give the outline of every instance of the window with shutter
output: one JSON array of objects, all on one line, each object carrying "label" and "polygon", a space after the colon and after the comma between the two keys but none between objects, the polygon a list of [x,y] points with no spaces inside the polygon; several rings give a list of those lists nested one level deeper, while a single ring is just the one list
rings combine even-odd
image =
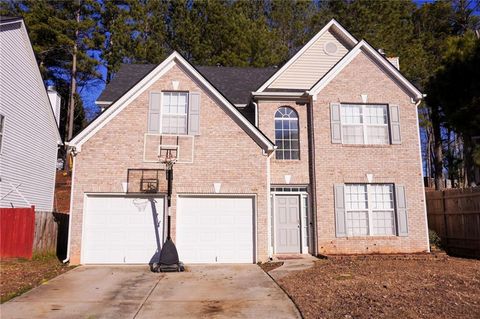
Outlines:
[{"label": "window with shutter", "polygon": [[387,105],[349,104],[341,104],[340,111],[340,119],[342,136],[341,136],[343,144],[389,144],[390,140],[389,135],[388,117],[387,110]]},{"label": "window with shutter", "polygon": [[392,184],[347,184],[335,186],[335,210],[337,233],[337,237],[348,236],[348,237],[363,236],[394,236],[392,235],[406,236],[408,232],[407,230],[406,209],[404,191],[404,187],[400,185],[395,186]]},{"label": "window with shutter", "polygon": [[157,133],[177,135],[183,135],[188,134],[195,135],[199,135],[200,107],[200,94],[195,92],[186,92],[171,91],[159,93],[153,92],[150,95],[150,101],[148,119],[148,133]]}]

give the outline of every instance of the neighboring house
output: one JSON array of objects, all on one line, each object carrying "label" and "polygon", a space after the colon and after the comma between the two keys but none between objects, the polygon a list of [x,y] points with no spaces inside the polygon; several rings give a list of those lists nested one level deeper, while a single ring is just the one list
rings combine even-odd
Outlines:
[{"label": "neighboring house", "polygon": [[0,207],[26,207],[35,206],[36,211],[53,212],[53,204],[58,145],[61,141],[54,112],[49,98],[50,94],[56,111],[59,100],[58,93],[52,91],[47,94],[33,51],[24,22],[21,18],[9,17],[0,17]]},{"label": "neighboring house", "polygon": [[[422,177],[417,107],[423,95],[398,71],[398,59],[389,61],[365,41],[358,41],[333,19],[281,68],[263,68],[194,67],[175,51],[159,65],[124,65],[100,97],[98,103],[104,107],[104,112],[69,143],[74,155],[74,173],[72,190],[70,256],[71,263],[148,263],[165,236],[165,177],[157,158],[168,148],[175,147],[179,161],[174,165],[174,190],[172,198],[172,236],[177,246],[181,260],[188,263],[250,263],[267,260],[277,254],[336,254],[411,253],[429,251],[427,225]],[[141,193],[141,185],[150,186],[160,184],[159,193]]]}]

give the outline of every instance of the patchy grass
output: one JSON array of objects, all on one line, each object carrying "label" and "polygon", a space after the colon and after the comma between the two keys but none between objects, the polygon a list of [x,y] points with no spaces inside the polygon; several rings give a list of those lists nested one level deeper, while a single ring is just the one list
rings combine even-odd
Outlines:
[{"label": "patchy grass", "polygon": [[455,258],[434,259],[430,258],[420,259],[370,258],[357,259],[356,258],[318,260],[312,268],[290,274],[280,279],[279,283],[291,297],[297,305],[305,318],[480,318],[480,261]]},{"label": "patchy grass", "polygon": [[63,264],[53,255],[46,256],[34,256],[33,260],[19,259],[12,259],[0,260],[0,302],[3,303],[17,296],[22,294],[31,289],[42,284],[63,273],[73,268]]}]

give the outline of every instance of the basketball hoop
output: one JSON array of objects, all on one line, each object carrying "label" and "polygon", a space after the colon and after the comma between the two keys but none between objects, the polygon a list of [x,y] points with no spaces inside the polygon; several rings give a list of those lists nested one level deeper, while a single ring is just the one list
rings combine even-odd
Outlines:
[{"label": "basketball hoop", "polygon": [[144,198],[136,198],[134,199],[133,200],[133,205],[137,208],[138,212],[144,212],[148,203],[149,200]]},{"label": "basketball hoop", "polygon": [[166,170],[172,170],[173,166],[177,160],[176,156],[174,155],[173,154],[173,149],[176,153],[176,149],[165,148],[163,153],[162,153],[158,156],[159,158],[160,163],[165,164],[166,168]]}]

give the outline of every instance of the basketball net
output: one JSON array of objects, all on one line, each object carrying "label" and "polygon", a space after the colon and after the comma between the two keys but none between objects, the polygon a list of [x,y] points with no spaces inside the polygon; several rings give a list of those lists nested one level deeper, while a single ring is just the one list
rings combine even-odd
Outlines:
[{"label": "basketball net", "polygon": [[160,157],[160,162],[166,166],[166,170],[171,170],[173,166],[177,160],[175,156],[173,156],[171,149],[167,150],[164,157]]}]

